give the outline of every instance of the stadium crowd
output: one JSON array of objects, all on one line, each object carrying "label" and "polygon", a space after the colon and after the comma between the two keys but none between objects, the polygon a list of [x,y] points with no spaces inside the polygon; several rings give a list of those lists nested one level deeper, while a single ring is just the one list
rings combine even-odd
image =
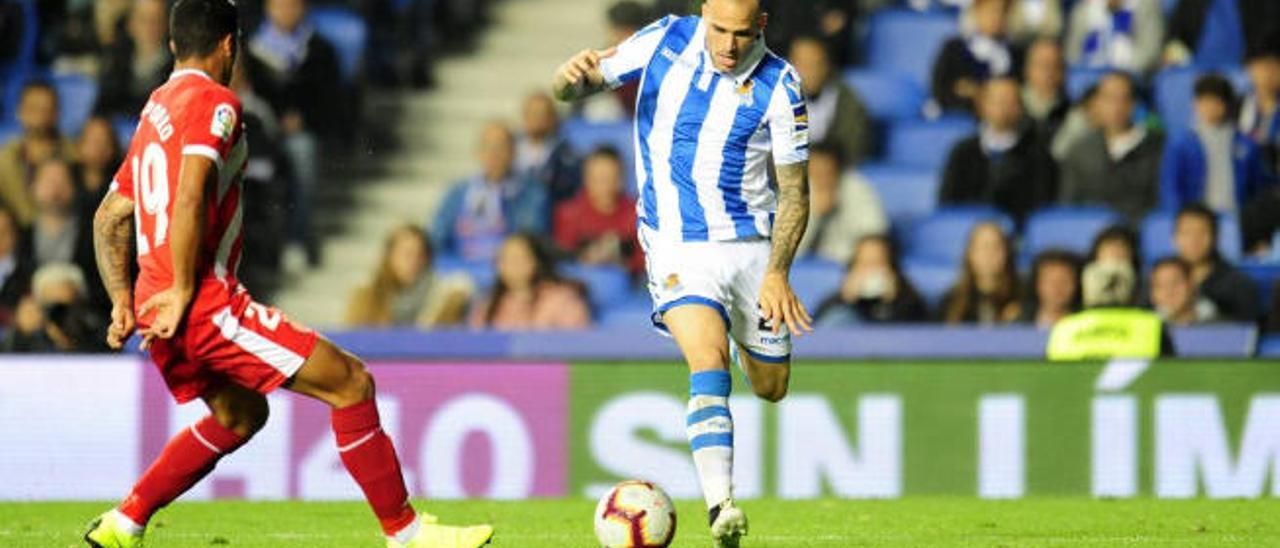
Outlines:
[{"label": "stadium crowd", "polygon": [[[1091,263],[1125,270],[1136,280],[1127,303],[1153,309],[1172,325],[1238,321],[1280,331],[1280,309],[1269,297],[1280,274],[1280,73],[1280,3],[1268,0],[767,0],[769,46],[797,67],[809,102],[811,133],[811,220],[793,278],[823,327],[875,322],[1022,323],[1046,328],[1082,307],[1081,277]],[[351,294],[346,321],[350,327],[449,326],[502,329],[576,329],[599,325],[643,325],[650,310],[643,288],[644,257],[635,233],[634,163],[629,120],[638,90],[628,85],[562,111],[543,91],[528,94],[516,125],[494,120],[477,131],[475,175],[454,184],[432,218],[392,230],[368,283]],[[96,65],[100,102],[74,142],[61,136],[57,90],[38,79],[22,88],[15,110],[22,129],[0,154],[0,325],[25,334],[41,305],[101,302],[82,226],[107,183],[118,151],[112,102],[127,113],[164,72],[153,45],[164,35],[152,19],[162,0],[139,0],[120,13],[113,42],[93,33],[97,49],[64,37],[39,50],[56,75]],[[237,87],[261,125],[249,144],[270,175],[251,189],[258,208],[289,207],[289,242],[267,242],[255,256],[270,264],[286,244],[307,247],[307,196],[317,179],[317,151],[344,146],[337,131],[360,113],[343,111],[350,102],[305,84],[329,78],[359,87],[309,26],[302,0],[266,0],[261,24],[245,35],[247,59]],[[699,2],[623,0],[607,10],[607,37],[616,44],[664,13],[686,12]],[[430,80],[419,73],[396,79],[395,63],[370,54],[371,82]],[[428,58],[419,34],[401,32],[396,46],[409,59]],[[270,283],[274,270],[255,277],[250,259],[246,283]],[[283,222],[265,210],[258,222]]]},{"label": "stadium crowd", "polygon": [[[1139,279],[1126,303],[1153,308],[1174,326],[1218,321],[1254,323],[1273,315],[1260,295],[1270,292],[1272,241],[1280,211],[1275,207],[1280,93],[1280,17],[1267,18],[1267,2],[1186,0],[1165,6],[1152,1],[975,0],[948,5],[826,1],[770,3],[769,43],[798,69],[810,104],[812,217],[796,274],[845,267],[807,299],[824,326],[868,322],[1027,323],[1046,328],[1081,307],[1081,275],[1091,263],[1117,264]],[[393,233],[374,281],[353,299],[348,321],[353,326],[466,324],[501,329],[551,329],[643,321],[646,298],[629,285],[622,302],[591,293],[614,290],[584,265],[607,265],[640,280],[644,262],[636,240],[629,135],[609,135],[609,128],[625,128],[637,90],[632,85],[574,106],[563,124],[545,93],[528,96],[517,128],[493,121],[480,132],[478,174],[453,186],[439,213],[423,225],[429,236],[407,245],[407,228]],[[955,34],[941,37],[925,82],[897,72],[856,67],[842,80],[841,66],[873,54],[879,25],[941,21]],[[1184,113],[1194,112],[1194,121],[1169,121],[1145,99],[1161,73],[1191,70]],[[681,2],[650,5],[624,0],[608,10],[608,35],[616,43],[666,11],[685,9]],[[923,36],[893,26],[895,47],[920,49]],[[917,104],[899,105],[913,83],[932,91]],[[930,196],[893,187],[921,186],[900,176],[925,177]],[[466,296],[473,313],[438,314]],[[580,283],[556,274],[557,262],[585,275]],[[1233,260],[1260,266],[1258,282],[1234,266]],[[921,137],[897,140],[902,127],[920,129]]]},{"label": "stadium crowd", "polygon": [[[0,329],[5,331],[0,351],[101,350],[107,305],[94,262],[91,220],[97,205],[108,190],[150,92],[168,79],[174,62],[168,45],[168,0],[0,0]],[[243,230],[249,234],[240,270],[241,280],[266,295],[281,281],[283,262],[312,267],[319,261],[317,236],[312,226],[314,198],[326,164],[350,155],[363,120],[358,107],[363,90],[371,86],[420,89],[432,86],[432,60],[442,51],[464,46],[482,25],[491,2],[464,0],[241,0],[243,50],[232,85],[242,101],[250,154],[245,173],[247,199]]]}]

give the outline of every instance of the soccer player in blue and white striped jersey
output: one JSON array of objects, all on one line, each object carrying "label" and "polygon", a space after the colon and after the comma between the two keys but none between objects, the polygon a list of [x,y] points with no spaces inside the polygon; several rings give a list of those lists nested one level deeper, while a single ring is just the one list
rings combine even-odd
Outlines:
[{"label": "soccer player in blue and white striped jersey", "polygon": [[[674,337],[691,370],[687,427],[693,456],[710,514],[712,535],[718,546],[735,546],[748,529],[745,516],[732,497],[733,422],[728,405],[731,383],[728,362],[737,360],[757,396],[778,402],[786,393],[790,370],[791,337],[810,330],[810,316],[789,286],[789,269],[808,220],[808,115],[798,76],[793,68],[765,47],[763,33],[768,19],[757,0],[706,0],[700,17],[667,17],[653,23],[612,50],[584,50],[559,68],[552,83],[556,97],[569,101],[632,81],[640,81],[635,120],[639,237],[645,249],[655,326]],[[769,177],[770,159],[776,170],[776,188]]]}]

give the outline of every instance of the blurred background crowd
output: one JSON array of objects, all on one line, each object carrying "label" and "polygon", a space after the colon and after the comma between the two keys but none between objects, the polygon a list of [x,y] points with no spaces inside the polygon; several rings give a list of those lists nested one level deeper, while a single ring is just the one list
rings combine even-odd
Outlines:
[{"label": "blurred background crowd", "polygon": [[[1233,321],[1280,331],[1280,291],[1280,178],[1280,2],[1269,0],[767,0],[769,47],[797,67],[808,99],[811,122],[811,219],[792,281],[823,327],[899,322],[1051,325],[1082,307],[1081,277],[1093,264],[1128,273],[1125,304],[1150,308],[1174,326]],[[488,118],[450,132],[475,152],[470,172],[438,195],[428,212],[387,232],[375,264],[342,264],[361,273],[359,287],[334,287],[315,299],[341,300],[345,315],[320,325],[518,330],[645,326],[649,319],[643,252],[635,236],[634,163],[630,121],[637,90],[629,86],[565,108],[533,88],[523,95],[515,122]],[[149,91],[166,79],[172,62],[165,45],[165,0],[7,1],[0,4],[0,62],[4,65],[0,126],[0,313],[6,350],[94,349],[104,303],[93,263],[89,224]],[[251,156],[247,173],[246,258],[241,277],[262,298],[318,265],[346,259],[325,254],[315,220],[362,206],[356,199],[327,205],[314,198],[328,186],[358,186],[341,167],[361,156],[379,157],[378,117],[363,107],[372,93],[433,94],[440,59],[466,54],[486,25],[492,2],[459,0],[239,1],[245,14],[244,55],[234,85],[245,105]],[[600,14],[609,42],[619,42],[662,14],[693,12],[699,2],[622,0]]]}]

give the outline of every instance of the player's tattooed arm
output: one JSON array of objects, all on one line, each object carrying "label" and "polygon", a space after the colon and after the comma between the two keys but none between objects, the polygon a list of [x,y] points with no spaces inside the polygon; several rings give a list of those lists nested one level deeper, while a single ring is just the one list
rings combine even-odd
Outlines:
[{"label": "player's tattooed arm", "polygon": [[788,273],[799,245],[805,233],[809,217],[809,191],[807,161],[793,164],[778,166],[776,170],[779,190],[778,207],[772,235],[772,248],[768,271],[784,274]]},{"label": "player's tattooed arm", "polygon": [[807,161],[778,167],[779,204],[773,228],[771,256],[761,287],[758,304],[763,318],[770,323],[775,334],[785,327],[794,336],[811,330],[812,319],[804,305],[795,294],[789,283],[789,271],[800,242],[806,230],[809,214],[809,192],[807,174]]},{"label": "player's tattooed arm", "polygon": [[94,216],[93,229],[95,254],[100,276],[109,296],[115,305],[132,306],[132,294],[130,274],[130,264],[133,229],[134,202],[116,192],[109,192],[101,203]]},{"label": "player's tattooed arm", "polygon": [[559,67],[554,75],[552,85],[553,95],[560,101],[575,101],[608,89],[608,85],[600,68],[601,60],[616,54],[616,48],[611,48],[603,51],[589,49],[581,51]]}]

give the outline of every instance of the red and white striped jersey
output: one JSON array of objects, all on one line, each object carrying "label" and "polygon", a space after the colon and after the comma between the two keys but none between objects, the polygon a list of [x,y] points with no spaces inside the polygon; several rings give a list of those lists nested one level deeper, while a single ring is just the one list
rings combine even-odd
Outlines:
[{"label": "red and white striped jersey", "polygon": [[244,140],[241,104],[234,92],[198,70],[181,70],[173,73],[168,81],[152,93],[141,114],[139,125],[128,148],[127,154],[112,183],[112,190],[134,201],[137,251],[140,270],[135,289],[135,303],[143,303],[154,294],[169,288],[173,282],[172,253],[168,245],[183,156],[201,156],[211,159],[217,167],[217,187],[212,189],[196,266],[196,300],[203,298],[211,285],[219,286],[224,295],[234,292],[239,285],[236,274],[242,248],[242,177],[247,157],[247,146]]}]

